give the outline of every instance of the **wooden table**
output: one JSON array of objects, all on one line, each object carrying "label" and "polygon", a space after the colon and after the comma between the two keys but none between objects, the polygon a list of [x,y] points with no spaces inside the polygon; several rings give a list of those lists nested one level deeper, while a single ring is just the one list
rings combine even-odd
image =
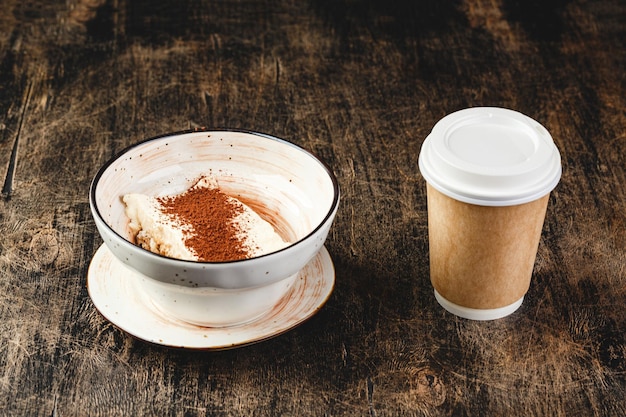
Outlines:
[{"label": "wooden table", "polygon": [[[0,212],[0,406],[6,416],[225,416],[229,415],[400,416],[618,416],[626,414],[626,4],[620,0],[534,1],[476,0],[454,1],[222,1],[218,2],[102,0],[28,1],[7,0],[0,10],[0,152],[3,185]],[[326,244],[336,266],[335,290],[320,312],[299,327],[262,343],[225,351],[192,351],[153,345],[131,337],[108,322],[96,311],[85,286],[89,262],[102,242],[89,212],[88,189],[96,170],[121,149],[144,138],[199,126],[250,129],[282,137],[318,154],[336,172],[342,191],[342,204]],[[541,122],[552,134],[563,158],[563,178],[551,198],[531,287],[522,308],[507,318],[488,322],[467,321],[447,313],[435,301],[429,279],[425,183],[416,165],[421,144],[436,121],[453,110],[486,105],[516,109]]]}]

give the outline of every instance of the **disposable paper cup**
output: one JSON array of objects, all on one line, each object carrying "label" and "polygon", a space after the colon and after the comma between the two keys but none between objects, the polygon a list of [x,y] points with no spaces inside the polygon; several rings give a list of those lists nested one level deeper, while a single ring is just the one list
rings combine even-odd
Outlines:
[{"label": "disposable paper cup", "polygon": [[419,168],[427,183],[430,276],[437,300],[441,306],[457,316],[477,320],[490,320],[507,316],[519,308],[529,287],[550,193],[560,180],[561,170],[560,155],[549,132],[539,123],[517,111],[491,107],[482,107],[462,110],[446,116],[435,125],[423,144],[419,158]]}]

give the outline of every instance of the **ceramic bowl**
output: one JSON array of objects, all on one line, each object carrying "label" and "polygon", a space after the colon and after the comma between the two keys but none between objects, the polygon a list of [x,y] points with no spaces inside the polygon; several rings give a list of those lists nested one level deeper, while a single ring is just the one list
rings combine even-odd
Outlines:
[{"label": "ceramic bowl", "polygon": [[[203,326],[229,326],[251,321],[269,311],[289,291],[297,274],[322,248],[338,209],[340,194],[337,180],[331,170],[311,153],[289,142],[261,133],[232,130],[217,131],[187,131],[152,138],[129,147],[104,165],[97,173],[92,182],[89,196],[90,208],[98,230],[106,246],[121,263],[136,272],[136,289],[144,293],[159,310],[183,321]],[[175,195],[184,192],[200,177],[208,174],[216,178],[222,191],[238,197],[268,221],[282,237],[292,243],[282,250],[249,259],[224,262],[205,262],[178,260],[153,253],[133,244],[121,197],[128,193],[141,193],[153,196]]]}]

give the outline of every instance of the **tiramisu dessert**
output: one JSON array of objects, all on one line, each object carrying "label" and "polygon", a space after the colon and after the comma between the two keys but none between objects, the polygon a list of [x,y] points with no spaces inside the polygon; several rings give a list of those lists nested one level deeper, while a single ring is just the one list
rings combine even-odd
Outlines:
[{"label": "tiramisu dessert", "polygon": [[213,178],[202,177],[189,189],[182,194],[164,197],[153,197],[141,194],[128,194],[123,196],[130,229],[135,244],[160,255],[186,260],[217,262],[245,259],[262,255],[284,248],[289,244],[281,238],[272,226],[249,207],[237,199],[222,192]]}]

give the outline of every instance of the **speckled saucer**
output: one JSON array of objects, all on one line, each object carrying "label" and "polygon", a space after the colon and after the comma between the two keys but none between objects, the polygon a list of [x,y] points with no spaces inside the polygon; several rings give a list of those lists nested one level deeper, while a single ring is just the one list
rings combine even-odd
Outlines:
[{"label": "speckled saucer", "polygon": [[102,245],[96,252],[89,267],[87,279],[88,292],[97,310],[114,325],[133,336],[148,342],[170,347],[209,350],[215,350],[239,347],[264,340],[281,334],[295,327],[319,311],[331,294],[334,286],[335,274],[333,262],[327,250],[323,247],[315,258],[309,262],[299,274],[290,292],[269,312],[260,318],[248,323],[230,327],[216,328],[196,326],[166,315],[157,309],[154,305],[135,289],[132,280],[134,272],[126,267],[113,256],[106,246]]}]

